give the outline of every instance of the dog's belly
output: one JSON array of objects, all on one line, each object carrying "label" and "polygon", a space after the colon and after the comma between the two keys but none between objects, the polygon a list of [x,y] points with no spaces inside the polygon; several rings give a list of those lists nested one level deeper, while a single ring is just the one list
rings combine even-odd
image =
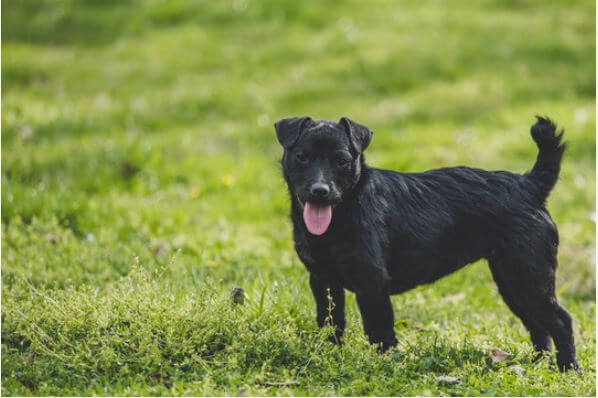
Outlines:
[{"label": "dog's belly", "polygon": [[398,256],[392,260],[388,270],[391,277],[391,294],[399,294],[403,292],[414,288],[420,285],[432,283],[456,271],[461,268],[482,258],[482,255],[478,253],[462,253],[447,255],[438,254],[429,256],[418,253],[418,255],[410,255],[406,255]]},{"label": "dog's belly", "polygon": [[397,294],[424,284],[428,284],[452,273],[461,268],[482,258],[487,258],[494,245],[493,234],[483,225],[479,226],[472,223],[455,223],[451,225],[438,225],[436,231],[430,231],[424,239],[412,234],[395,235],[391,240],[386,265],[391,278],[391,294]]}]

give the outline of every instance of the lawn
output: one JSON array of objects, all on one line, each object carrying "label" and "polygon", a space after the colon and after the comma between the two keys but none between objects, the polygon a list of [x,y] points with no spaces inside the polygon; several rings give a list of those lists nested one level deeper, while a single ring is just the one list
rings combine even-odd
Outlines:
[{"label": "lawn", "polygon": [[[457,3],[433,1],[303,1],[9,0],[2,2],[2,347],[1,395],[596,395],[595,328],[595,2],[475,0]],[[372,128],[376,135],[366,153],[369,164],[408,172],[454,165],[525,172],[532,167],[537,150],[528,132],[536,114],[548,115],[566,130],[567,149],[560,180],[547,203],[561,234],[557,296],[572,315],[581,372],[558,373],[552,357],[532,363],[533,350],[525,329],[500,299],[485,261],[476,263],[436,283],[393,297],[399,347],[381,356],[366,342],[353,294],[347,295],[347,343],[340,348],[326,342],[327,330],[318,331],[307,273],[293,251],[287,194],[278,163],[281,153],[272,128],[277,118],[302,115],[336,120],[345,115]],[[495,346],[513,355],[510,359],[491,365],[488,357]],[[229,292],[241,286],[248,296],[244,304],[232,305]],[[437,376],[456,376],[457,384],[438,383]]]}]

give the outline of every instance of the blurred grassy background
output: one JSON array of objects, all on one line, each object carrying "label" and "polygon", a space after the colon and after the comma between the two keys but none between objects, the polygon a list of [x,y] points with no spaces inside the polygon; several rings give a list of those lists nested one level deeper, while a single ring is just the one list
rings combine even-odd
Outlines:
[{"label": "blurred grassy background", "polygon": [[[342,1],[170,1],[15,0],[2,2],[2,394],[346,394],[595,395],[595,2],[493,1],[448,2]],[[580,358],[586,374],[564,377],[525,361],[529,375],[522,380],[504,368],[488,370],[480,353],[497,344],[516,352],[532,350],[525,331],[498,297],[485,263],[476,264],[434,285],[394,298],[401,357],[372,355],[364,342],[353,298],[349,297],[349,343],[343,351],[323,345],[325,360],[308,340],[296,340],[297,355],[276,362],[277,351],[265,344],[263,357],[238,362],[256,337],[254,329],[240,331],[229,325],[257,322],[261,334],[283,344],[302,331],[316,332],[307,276],[292,249],[287,198],[278,163],[281,152],[271,127],[278,118],[305,114],[335,120],[346,115],[376,131],[366,158],[374,166],[413,172],[453,164],[523,172],[531,168],[537,151],[528,133],[535,114],[548,115],[564,128],[569,145],[559,182],[548,204],[561,232],[558,294],[574,316]],[[182,319],[191,321],[207,347],[215,344],[211,327],[224,336],[230,352],[216,349],[207,359],[172,334],[159,346],[156,363],[135,356],[110,339],[114,332],[97,326],[109,318],[118,323],[139,321],[139,315],[122,315],[119,305],[132,309],[152,291],[163,316],[138,324],[139,332],[178,331]],[[216,310],[233,286],[243,286],[256,306],[243,313]],[[437,386],[426,373],[457,373],[463,382],[455,386]],[[297,378],[301,385],[277,388],[260,385],[260,379]],[[349,366],[340,379],[336,370],[363,357],[368,359],[371,370]],[[76,299],[70,322],[58,308],[67,308]],[[88,311],[85,326],[75,322],[79,311]],[[166,355],[180,342],[180,356]],[[465,337],[471,345],[453,353]],[[427,352],[439,339],[447,346]],[[178,319],[173,308],[188,308]],[[133,286],[129,292],[118,289],[125,282]],[[93,362],[108,349],[104,363]],[[188,361],[189,368],[181,371],[176,365]],[[410,345],[421,347],[408,355]],[[316,365],[318,372],[302,371]]]}]

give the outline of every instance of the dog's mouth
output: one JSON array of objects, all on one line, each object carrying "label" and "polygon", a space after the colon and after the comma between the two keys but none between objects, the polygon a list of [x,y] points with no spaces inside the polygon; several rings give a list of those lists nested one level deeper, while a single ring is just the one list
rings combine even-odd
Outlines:
[{"label": "dog's mouth", "polygon": [[304,204],[299,201],[303,206],[303,219],[308,230],[311,234],[319,236],[325,233],[329,227],[332,217],[332,204],[322,204],[306,201]]},{"label": "dog's mouth", "polygon": [[303,211],[303,216],[305,224],[309,232],[314,235],[321,235],[326,232],[331,222],[332,216],[332,205],[325,205],[313,203],[309,201],[305,203]]}]

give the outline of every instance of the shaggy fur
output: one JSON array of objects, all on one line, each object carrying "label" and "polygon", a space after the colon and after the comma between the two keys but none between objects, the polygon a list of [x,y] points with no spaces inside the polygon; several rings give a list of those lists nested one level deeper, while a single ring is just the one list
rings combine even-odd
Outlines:
[{"label": "shaggy fur", "polygon": [[[393,327],[394,319],[390,296],[436,280],[480,259],[487,259],[499,291],[508,306],[529,331],[535,350],[550,351],[552,338],[557,351],[557,362],[560,369],[577,368],[571,317],[555,298],[555,274],[557,263],[558,231],[545,206],[547,197],[557,180],[565,147],[551,120],[539,117],[530,132],[539,149],[539,154],[531,171],[522,175],[504,171],[488,171],[465,167],[442,168],[421,173],[402,173],[369,167],[365,164],[363,153],[372,138],[371,129],[343,117],[338,123],[302,117],[279,120],[275,125],[277,137],[284,149],[282,165],[291,200],[291,215],[296,252],[310,273],[310,283],[316,303],[318,325],[323,326],[329,318],[336,330],[335,341],[340,343],[345,326],[344,289],[355,292],[365,331],[370,342],[385,350],[397,344]],[[332,206],[332,220],[324,234],[317,236],[307,230],[303,213],[306,202]],[[332,301],[332,310],[330,314],[328,293]]]}]

